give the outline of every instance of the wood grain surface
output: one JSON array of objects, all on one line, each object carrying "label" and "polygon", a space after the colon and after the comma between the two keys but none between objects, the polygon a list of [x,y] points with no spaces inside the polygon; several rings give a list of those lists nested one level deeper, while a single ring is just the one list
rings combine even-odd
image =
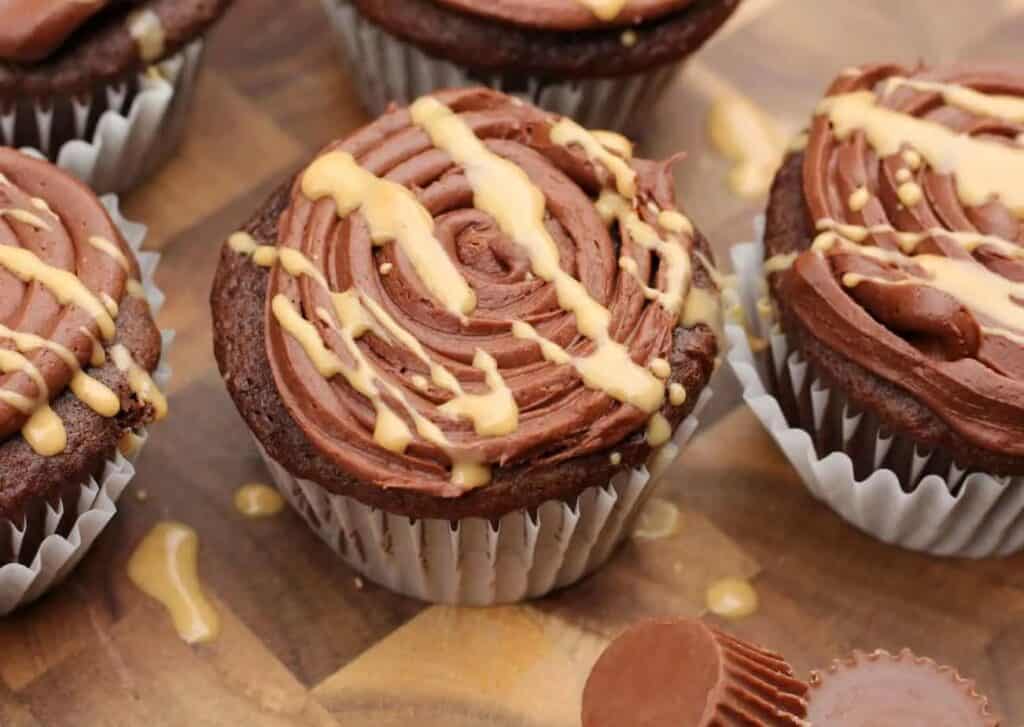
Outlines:
[{"label": "wood grain surface", "polygon": [[[273,187],[321,145],[365,122],[346,71],[337,61],[317,0],[242,0],[214,36],[187,142],[172,165],[125,201],[128,214],[151,225],[150,246],[166,252],[157,280],[170,295],[160,323],[179,332],[172,354],[171,418],[154,431],[134,487],[149,493],[145,501],[126,493],[119,515],[66,585],[34,606],[0,622],[0,726],[9,727],[116,725],[520,726],[567,727],[579,724],[579,699],[588,670],[609,639],[634,620],[657,614],[702,615],[706,587],[720,577],[751,577],[762,599],[759,613],[725,628],[786,653],[803,673],[855,648],[909,648],[959,667],[978,681],[1013,727],[1024,724],[1024,557],[976,562],[933,559],[886,547],[858,533],[809,496],[752,415],[737,404],[736,386],[725,371],[715,381],[719,397],[707,425],[668,477],[665,493],[683,511],[680,534],[660,541],[630,541],[607,568],[577,587],[528,606],[481,610],[427,607],[358,581],[290,510],[267,520],[245,520],[231,506],[236,487],[268,477],[220,382],[212,357],[207,297],[219,246]],[[959,58],[1020,58],[1024,4],[1018,0],[863,0],[747,0],[739,16],[675,81],[642,142],[645,156],[688,150],[679,175],[685,205],[722,255],[731,243],[747,238],[761,204],[732,197],[725,182],[729,165],[710,150],[705,127],[710,100],[728,88],[742,89],[779,118],[787,132],[796,132],[831,77],[845,65],[872,60],[947,62]],[[161,607],[130,585],[124,570],[132,549],[156,521],[169,518],[189,523],[201,534],[201,575],[222,616],[224,632],[215,643],[192,648],[179,640]]]}]

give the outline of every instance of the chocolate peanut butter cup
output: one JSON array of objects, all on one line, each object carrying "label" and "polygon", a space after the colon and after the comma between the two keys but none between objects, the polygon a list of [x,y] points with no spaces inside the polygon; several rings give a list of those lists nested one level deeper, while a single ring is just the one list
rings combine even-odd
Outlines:
[{"label": "chocolate peanut butter cup", "polygon": [[1000,722],[991,712],[987,698],[977,692],[974,682],[962,678],[954,669],[940,666],[931,660],[916,657],[907,649],[895,656],[881,650],[870,655],[857,651],[848,659],[835,662],[828,671],[813,673],[808,700],[808,719],[811,726],[826,725],[830,727],[999,727]]},{"label": "chocolate peanut butter cup", "polygon": [[833,84],[814,116],[805,150],[791,154],[776,177],[767,214],[763,267],[770,293],[758,304],[770,348],[758,362],[788,426],[807,433],[812,451],[769,414],[763,416],[814,491],[854,523],[888,541],[933,552],[981,555],[1012,552],[1024,542],[1024,353],[1024,190],[1019,172],[1024,172],[1024,72],[1006,68],[962,67],[935,69],[872,66],[847,70]]},{"label": "chocolate peanut butter cup", "polygon": [[612,643],[601,656],[589,677],[583,694],[582,727],[616,727],[627,724],[636,727],[723,727],[744,725],[752,727],[798,726],[806,724],[808,685],[796,678],[790,665],[780,656],[729,636],[698,621],[652,620],[632,627]]},{"label": "chocolate peanut butter cup", "polygon": [[[121,220],[114,206],[108,211],[88,188],[52,164],[11,149],[0,148],[0,469],[0,614],[45,591],[73,556],[77,559],[109,518],[115,501],[134,471],[119,449],[136,443],[147,424],[166,415],[166,401],[151,377],[160,359],[162,342],[151,313],[149,296],[159,299],[134,255],[143,233]],[[54,554],[40,560],[36,557],[56,539]]]},{"label": "chocolate peanut butter cup", "polygon": [[394,0],[385,4],[370,0],[323,0],[365,105],[373,113],[383,112],[391,102],[407,103],[421,95],[440,88],[486,84],[504,92],[517,94],[537,105],[569,116],[588,127],[636,131],[682,62],[701,47],[733,13],[741,0],[566,0],[487,2],[480,0]]},{"label": "chocolate peanut butter cup", "polygon": [[212,293],[216,354],[225,382],[283,492],[343,557],[375,581],[431,601],[486,602],[517,600],[569,584],[604,562],[651,491],[647,460],[665,463],[691,430],[717,355],[718,308],[707,244],[675,204],[670,163],[635,159],[624,137],[590,132],[571,121],[488,89],[468,89],[425,97],[328,146],[226,243]]},{"label": "chocolate peanut butter cup", "polygon": [[[35,148],[74,172],[98,192],[123,191],[136,185],[174,151],[181,136],[202,53],[204,33],[231,4],[230,0],[5,0],[0,3],[0,119],[0,142],[10,146]],[[69,146],[70,141],[87,142]]]}]

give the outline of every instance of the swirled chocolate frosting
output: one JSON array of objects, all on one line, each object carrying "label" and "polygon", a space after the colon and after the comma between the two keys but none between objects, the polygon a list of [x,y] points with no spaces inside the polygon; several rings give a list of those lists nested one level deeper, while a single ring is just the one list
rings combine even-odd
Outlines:
[{"label": "swirled chocolate frosting", "polygon": [[73,33],[89,19],[109,4],[112,0],[0,0],[0,59],[17,62],[29,62],[38,61],[50,55]]},{"label": "swirled chocolate frosting", "polygon": [[832,85],[814,120],[804,161],[804,194],[819,235],[811,249],[789,260],[775,261],[778,268],[793,264],[784,275],[781,293],[812,335],[861,366],[913,395],[969,442],[986,450],[1011,456],[1024,454],[1024,72],[1002,69],[960,68],[915,71],[893,65],[848,70]]},{"label": "swirled chocolate frosting", "polygon": [[7,148],[0,148],[0,442],[21,434],[40,456],[61,454],[67,443],[62,422],[49,404],[68,389],[101,416],[115,417],[121,409],[120,397],[89,373],[89,367],[102,365],[109,355],[140,400],[153,404],[156,416],[162,415],[166,405],[146,372],[135,364],[128,349],[118,342],[118,309],[125,296],[143,296],[138,267],[132,253],[98,199],[88,188],[52,165]]},{"label": "swirled chocolate frosting", "polygon": [[660,18],[691,5],[695,0],[435,0],[441,4],[480,16],[514,24],[544,29],[565,30],[582,30],[611,25],[626,26]]},{"label": "swirled chocolate frosting", "polygon": [[526,461],[558,462],[605,450],[646,427],[649,445],[658,447],[670,438],[669,415],[687,398],[668,360],[679,325],[715,324],[718,293],[691,285],[697,261],[690,222],[675,209],[670,164],[633,159],[628,141],[615,135],[594,133],[507,96],[481,88],[433,95],[385,116],[349,138],[326,148],[294,182],[290,206],[280,220],[277,246],[259,246],[243,232],[231,238],[231,247],[271,268],[266,307],[267,349],[277,388],[289,413],[316,449],[361,481],[452,497],[488,483],[492,468]]}]

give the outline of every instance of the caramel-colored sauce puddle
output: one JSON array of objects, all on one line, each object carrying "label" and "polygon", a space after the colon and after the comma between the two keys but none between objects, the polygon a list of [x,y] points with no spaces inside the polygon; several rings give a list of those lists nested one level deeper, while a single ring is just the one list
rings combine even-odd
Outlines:
[{"label": "caramel-colored sauce puddle", "polygon": [[650,540],[666,538],[676,535],[679,531],[681,518],[678,508],[672,503],[662,498],[655,497],[650,499],[641,512],[638,518],[636,527],[633,534],[635,538]]},{"label": "caramel-colored sauce puddle", "polygon": [[734,163],[729,179],[730,187],[735,194],[746,199],[759,199],[767,194],[787,149],[786,139],[775,121],[751,100],[739,94],[729,93],[722,96],[713,103],[709,118],[709,127],[711,138],[716,148]]},{"label": "caramel-colored sauce puddle", "polygon": [[718,581],[710,586],[706,595],[706,605],[710,612],[725,619],[736,620],[748,617],[757,612],[759,605],[759,598],[757,592],[747,580],[729,578]]},{"label": "caramel-colored sauce puddle", "polygon": [[249,483],[239,488],[236,492],[234,498],[234,504],[237,511],[246,517],[253,518],[269,517],[280,513],[284,506],[284,499],[275,488],[261,483]]},{"label": "caramel-colored sauce puddle", "polygon": [[137,547],[128,564],[128,576],[139,589],[162,604],[169,613],[180,637],[189,644],[207,643],[215,639],[220,632],[220,616],[204,593],[198,575],[199,538],[195,530],[183,524],[172,522],[161,522],[155,526]]}]

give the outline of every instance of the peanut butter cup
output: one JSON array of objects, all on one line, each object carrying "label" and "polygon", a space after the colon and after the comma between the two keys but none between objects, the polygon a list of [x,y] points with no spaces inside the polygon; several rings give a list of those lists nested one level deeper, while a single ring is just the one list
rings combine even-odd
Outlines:
[{"label": "peanut butter cup", "polygon": [[166,412],[166,401],[151,378],[161,354],[161,338],[152,318],[142,274],[132,249],[107,210],[90,190],[56,167],[15,150],[0,147],[0,471],[0,613],[11,594],[5,591],[4,565],[13,562],[30,563],[44,537],[66,535],[113,469],[119,493],[131,473],[118,448]]},{"label": "peanut butter cup", "polygon": [[[700,402],[717,354],[718,308],[707,244],[675,205],[670,163],[635,159],[625,138],[588,129],[490,89],[470,89],[423,97],[324,149],[295,179],[277,191],[248,224],[225,245],[212,296],[216,354],[228,389],[265,454],[280,488],[344,557],[376,580],[429,599],[464,601],[462,592],[439,596],[419,567],[441,544],[423,546],[421,533],[435,532],[459,569],[448,523],[467,519],[496,524],[479,536],[518,539],[507,553],[528,566],[522,580],[489,579],[493,599],[514,600],[565,585],[601,563],[621,537],[651,490],[644,465],[653,454],[663,458],[693,427],[683,423]],[[561,528],[594,527],[575,544],[587,568],[543,569],[530,563],[556,519]],[[362,519],[379,517],[386,512],[388,533],[362,532]],[[455,583],[472,590],[482,581],[468,573],[454,573]],[[394,543],[406,538],[417,553],[399,553]],[[467,522],[457,534],[476,538]],[[544,557],[568,557],[555,549]]]},{"label": "peanut butter cup", "polygon": [[[127,189],[148,173],[174,148],[183,126],[184,101],[172,105],[168,98],[190,93],[201,55],[203,34],[233,1],[227,0],[0,0],[0,113],[4,121],[0,142],[12,146],[38,148],[54,161],[67,161],[96,189],[103,192]],[[104,133],[104,115],[122,116],[122,123],[134,123],[138,116],[144,116],[153,133],[136,130],[129,141],[121,140],[122,134]],[[134,145],[123,161],[115,156],[119,149],[94,152],[66,150],[64,145],[74,139],[103,147]],[[98,167],[96,179],[88,176]]]},{"label": "peanut butter cup", "polygon": [[395,0],[386,4],[370,0],[323,0],[366,105],[372,113],[381,113],[390,102],[406,103],[437,88],[487,84],[505,92],[518,94],[547,109],[570,116],[588,127],[638,131],[636,123],[652,106],[682,61],[693,53],[732,15],[740,0],[566,0],[487,2],[480,0]]},{"label": "peanut butter cup", "polygon": [[868,654],[857,652],[847,659],[835,662],[828,671],[813,673],[808,700],[808,720],[811,725],[826,725],[830,727],[999,727],[1000,722],[992,713],[987,699],[976,691],[974,683],[961,677],[953,668],[941,667],[932,660],[915,657],[910,651],[905,650],[896,656],[883,651]]},{"label": "peanut butter cup", "polygon": [[774,727],[806,725],[808,685],[795,677],[789,664],[780,656],[733,638],[698,621],[680,620],[652,620],[632,627],[612,643],[601,656],[589,677],[583,694],[582,727],[617,727],[628,724],[637,727],[705,727],[739,725]]}]

